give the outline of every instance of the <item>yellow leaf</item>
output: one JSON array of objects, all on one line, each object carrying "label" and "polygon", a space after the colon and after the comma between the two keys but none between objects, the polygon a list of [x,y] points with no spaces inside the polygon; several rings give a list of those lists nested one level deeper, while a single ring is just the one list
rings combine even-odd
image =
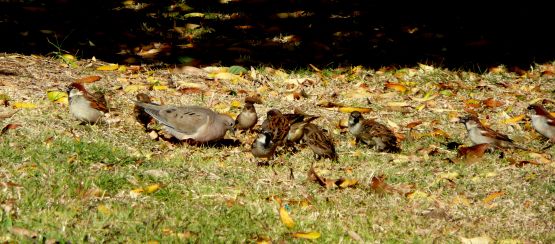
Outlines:
[{"label": "yellow leaf", "polygon": [[236,76],[237,75],[227,72],[221,72],[223,73],[218,73],[215,75],[214,76],[215,79],[219,79],[230,80],[235,78]]},{"label": "yellow leaf", "polygon": [[290,228],[294,227],[295,224],[293,220],[290,216],[289,214],[283,205],[281,205],[279,209],[279,212],[280,218],[282,222],[286,227]]},{"label": "yellow leaf", "polygon": [[525,117],[525,115],[523,114],[521,115],[520,115],[510,118],[504,120],[503,123],[508,124],[513,124],[518,122],[524,119]]},{"label": "yellow leaf", "polygon": [[367,113],[371,111],[371,109],[370,108],[354,107],[341,107],[337,109],[339,110],[337,111],[344,113],[352,113],[350,112],[357,111],[363,113]]},{"label": "yellow leaf", "polygon": [[108,64],[110,65],[105,65],[97,67],[97,69],[95,70],[102,71],[113,71],[118,69],[119,67],[119,65],[117,64]]},{"label": "yellow leaf", "polygon": [[343,179],[339,181],[341,182],[338,186],[341,188],[347,188],[347,187],[356,185],[358,182],[358,180],[354,179]]},{"label": "yellow leaf", "polygon": [[98,212],[99,212],[104,215],[111,215],[112,211],[109,207],[103,204],[101,204],[97,206],[97,208]]},{"label": "yellow leaf", "polygon": [[37,107],[38,106],[32,103],[24,102],[16,102],[12,104],[12,108],[18,108],[33,109]]},{"label": "yellow leaf", "polygon": [[450,173],[443,173],[439,175],[441,179],[455,180],[459,175],[457,172],[452,172]]},{"label": "yellow leaf", "polygon": [[123,65],[119,66],[119,68],[117,70],[121,72],[125,72],[127,69],[127,67]]},{"label": "yellow leaf", "polygon": [[144,192],[147,193],[151,193],[155,192],[161,188],[161,185],[159,184],[154,184],[150,185],[144,188]]},{"label": "yellow leaf", "polygon": [[314,240],[319,238],[322,235],[318,232],[313,231],[311,232],[298,232],[292,233],[292,235],[294,238],[298,238]]},{"label": "yellow leaf", "polygon": [[407,197],[412,200],[419,199],[426,199],[428,198],[428,194],[425,193],[421,191],[417,190],[411,193],[407,194]]},{"label": "yellow leaf", "polygon": [[459,205],[470,206],[470,202],[466,197],[461,195],[458,195],[453,198],[452,203],[454,205]]},{"label": "yellow leaf", "polygon": [[393,107],[404,107],[409,106],[411,105],[407,102],[388,102],[387,101],[386,106]]},{"label": "yellow leaf", "polygon": [[505,194],[504,193],[503,191],[496,191],[491,193],[482,200],[483,203],[486,204],[490,204],[492,201],[501,196]]},{"label": "yellow leaf", "polygon": [[233,100],[231,103],[231,107],[233,107],[240,108],[241,106],[241,102],[237,100]]},{"label": "yellow leaf", "polygon": [[131,191],[131,192],[137,194],[137,195],[143,193],[144,191],[144,189],[142,188],[137,188],[132,190]]},{"label": "yellow leaf", "polygon": [[402,93],[406,91],[407,91],[407,87],[399,83],[397,83],[387,82],[385,85],[386,88],[390,89],[395,90]]},{"label": "yellow leaf", "polygon": [[146,86],[144,85],[129,85],[124,88],[124,92],[129,93],[133,93],[138,91],[139,90],[146,89]]},{"label": "yellow leaf", "polygon": [[152,89],[155,90],[167,90],[168,88],[167,86],[163,85],[156,85],[152,86]]},{"label": "yellow leaf", "polygon": [[67,97],[67,93],[62,91],[50,91],[46,93],[46,95],[50,101],[55,102],[56,102],[61,99],[65,97],[66,99]]},{"label": "yellow leaf", "polygon": [[66,54],[62,55],[62,58],[67,61],[75,61],[76,59],[73,55],[69,54]]},{"label": "yellow leaf", "polygon": [[459,237],[461,241],[462,244],[486,244],[493,243],[493,241],[490,237],[484,236],[479,237],[469,238]]}]

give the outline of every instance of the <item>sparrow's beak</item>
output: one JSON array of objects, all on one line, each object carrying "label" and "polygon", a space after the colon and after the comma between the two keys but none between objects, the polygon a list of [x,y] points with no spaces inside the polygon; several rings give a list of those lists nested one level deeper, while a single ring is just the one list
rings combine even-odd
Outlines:
[{"label": "sparrow's beak", "polygon": [[469,120],[468,119],[467,117],[463,117],[459,118],[458,122],[461,123],[465,123]]}]

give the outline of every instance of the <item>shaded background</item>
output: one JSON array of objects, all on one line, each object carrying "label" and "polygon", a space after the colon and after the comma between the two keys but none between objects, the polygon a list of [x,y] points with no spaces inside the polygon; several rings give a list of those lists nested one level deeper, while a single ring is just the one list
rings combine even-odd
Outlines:
[{"label": "shaded background", "polygon": [[305,68],[309,63],[322,67],[334,67],[348,65],[363,65],[377,68],[385,66],[412,66],[418,62],[452,68],[483,70],[488,67],[501,64],[528,69],[531,64],[555,61],[555,40],[553,33],[553,18],[549,7],[537,4],[500,4],[473,2],[437,4],[414,2],[408,3],[392,2],[309,0],[269,0],[129,1],[73,1],[67,0],[33,1],[4,0],[0,2],[1,52],[14,52],[28,54],[46,54],[67,53],[84,58],[95,57],[109,62],[126,63],[160,63],[196,65],[270,65],[287,68]]}]

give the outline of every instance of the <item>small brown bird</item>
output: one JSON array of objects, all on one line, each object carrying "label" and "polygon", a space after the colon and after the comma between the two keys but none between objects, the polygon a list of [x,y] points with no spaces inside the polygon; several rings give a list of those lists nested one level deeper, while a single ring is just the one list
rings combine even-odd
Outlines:
[{"label": "small brown bird", "polygon": [[313,150],[314,154],[317,159],[324,158],[328,158],[334,161],[338,161],[338,156],[336,152],[334,143],[329,134],[325,132],[320,128],[316,124],[309,123],[303,126],[303,141]]},{"label": "small brown bird", "polygon": [[258,118],[256,110],[253,103],[249,102],[245,102],[243,109],[236,119],[235,122],[236,129],[243,130],[249,130],[253,128],[256,124],[258,122]]},{"label": "small brown bird", "polygon": [[377,122],[377,121],[370,119],[364,119],[361,113],[356,111],[350,113],[348,124],[349,132],[356,137],[357,142],[361,141],[366,144],[374,148],[379,151],[392,152],[392,153],[402,151],[397,145],[397,139],[393,131],[384,125]]},{"label": "small brown bird", "polygon": [[[136,104],[134,108],[135,118],[143,125],[146,130],[148,126],[148,124],[154,119],[147,113],[146,113],[144,108]],[[141,93],[140,93],[136,95],[136,99],[141,102],[146,103],[150,103],[152,102],[151,98],[147,94]]]},{"label": "small brown bird", "polygon": [[303,117],[294,118],[294,121],[298,121],[290,124],[290,128],[288,132],[286,140],[289,145],[292,145],[299,142],[303,137],[304,126],[316,119],[320,117],[317,116],[301,116]]},{"label": "small brown bird", "polygon": [[261,127],[261,132],[270,132],[272,135],[272,140],[278,147],[284,144],[288,133],[290,128],[290,123],[288,119],[277,109],[272,109],[267,112],[266,118]]},{"label": "small brown bird", "polygon": [[475,145],[479,144],[483,144],[487,143],[499,148],[515,148],[527,150],[513,143],[515,142],[507,136],[496,131],[483,125],[476,116],[472,115],[468,115],[459,119],[459,122],[464,124],[467,130],[469,138]]},{"label": "small brown bird", "polygon": [[555,117],[546,110],[543,105],[539,104],[533,104],[528,107],[528,110],[531,112],[530,117],[532,121],[532,125],[536,131],[547,138],[553,143],[555,143]]},{"label": "small brown bird", "polygon": [[270,160],[274,155],[277,146],[278,145],[273,142],[272,137],[272,133],[268,131],[264,131],[266,132],[259,133],[257,139],[252,143],[251,148],[251,152],[255,157],[260,158],[264,158],[268,160]]},{"label": "small brown bird", "polygon": [[98,122],[103,115],[108,112],[106,101],[104,95],[98,92],[92,94],[87,91],[82,83],[73,82],[69,87],[69,108],[70,112],[74,117],[83,122],[88,123],[94,123]]}]

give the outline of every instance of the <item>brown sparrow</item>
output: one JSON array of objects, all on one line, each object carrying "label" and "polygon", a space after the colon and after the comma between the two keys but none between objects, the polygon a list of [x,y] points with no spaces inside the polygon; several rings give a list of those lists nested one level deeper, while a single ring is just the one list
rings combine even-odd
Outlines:
[{"label": "brown sparrow", "polygon": [[284,143],[290,128],[290,123],[288,119],[277,109],[272,109],[267,112],[266,118],[261,127],[261,132],[270,132],[272,135],[272,141],[278,146],[283,145]]},{"label": "brown sparrow", "polygon": [[176,138],[180,140],[192,139],[198,142],[206,142],[222,140],[228,130],[233,130],[234,124],[234,120],[230,117],[226,115],[217,113],[207,108],[199,106],[182,106],[180,107],[168,105],[161,105],[150,103],[146,103],[133,101],[147,113],[163,125],[165,130]]},{"label": "brown sparrow", "polygon": [[237,117],[235,121],[235,125],[236,129],[243,130],[249,130],[253,128],[256,124],[258,122],[258,118],[256,110],[253,103],[249,102],[245,102],[245,104],[242,111],[241,112]]},{"label": "brown sparrow", "polygon": [[335,146],[333,141],[330,136],[315,124],[309,123],[303,126],[303,141],[313,150],[314,154],[317,159],[324,158],[328,158],[334,161],[338,161],[338,156],[335,150]]},{"label": "brown sparrow", "polygon": [[400,152],[400,149],[397,145],[397,139],[393,131],[384,125],[374,120],[370,119],[364,119],[361,113],[356,111],[350,113],[348,124],[348,128],[350,133],[355,136],[357,142],[361,141],[366,144],[373,147],[378,151],[393,152]]},{"label": "brown sparrow", "polygon": [[[146,130],[148,126],[148,124],[154,119],[149,114],[144,111],[144,108],[136,104],[134,108],[135,118],[143,125]],[[140,93],[136,95],[137,102],[138,101],[145,103],[150,103],[152,102],[151,98],[147,94],[141,93]]]},{"label": "brown sparrow", "polygon": [[88,123],[95,123],[99,121],[103,114],[108,112],[108,109],[106,105],[106,101],[104,97],[101,93],[89,93],[85,88],[82,83],[73,82],[69,87],[69,108],[70,112],[74,117],[83,122]]},{"label": "brown sparrow", "polygon": [[548,138],[551,142],[555,143],[555,117],[546,110],[543,105],[539,104],[533,104],[528,107],[530,111],[530,117],[532,121],[532,125],[537,132]]},{"label": "brown sparrow", "polygon": [[468,115],[459,119],[459,122],[464,124],[467,130],[469,138],[475,145],[480,144],[490,144],[496,147],[501,148],[515,148],[527,150],[523,148],[514,144],[513,140],[509,138],[509,137],[483,125],[476,116],[472,115]]}]

